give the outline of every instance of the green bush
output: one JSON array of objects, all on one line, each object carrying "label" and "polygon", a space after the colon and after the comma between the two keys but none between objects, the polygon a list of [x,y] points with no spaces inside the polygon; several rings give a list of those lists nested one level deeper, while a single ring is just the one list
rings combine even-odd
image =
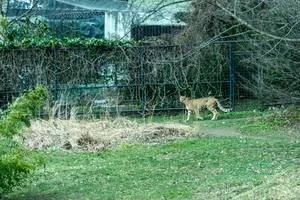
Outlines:
[{"label": "green bush", "polygon": [[32,119],[45,104],[45,100],[47,97],[47,90],[41,87],[37,87],[32,91],[22,95],[15,100],[2,115],[2,119],[0,123],[0,126],[1,134],[6,137],[11,137],[15,135],[21,131],[24,126],[30,126],[30,119]]},{"label": "green bush", "polygon": [[11,26],[8,26],[8,19],[0,16],[0,26],[2,26],[3,31],[0,31],[0,35],[4,38],[0,43],[1,50],[23,47],[86,47],[101,46],[106,47],[115,46],[140,45],[141,41],[137,42],[132,40],[129,41],[113,40],[110,41],[101,39],[93,38],[88,38],[80,37],[57,39],[59,38],[53,38],[49,27],[47,21],[37,19],[34,21],[27,17],[23,20],[16,23]]},{"label": "green bush", "polygon": [[29,174],[39,166],[43,164],[43,160],[41,156],[35,152],[27,150],[22,147],[16,142],[10,139],[0,140],[0,196],[11,191],[15,187],[21,185],[27,181]]},{"label": "green bush", "polygon": [[19,97],[10,105],[6,111],[2,112],[1,111],[0,132],[0,196],[13,190],[13,188],[22,184],[27,180],[29,174],[39,166],[43,164],[43,160],[41,156],[37,153],[26,149],[20,144],[13,140],[13,136],[20,133],[25,126],[30,126],[30,120],[35,117],[37,113],[45,104],[45,100],[47,96],[47,92],[44,88],[40,87],[36,87],[35,90],[29,92]]},{"label": "green bush", "polygon": [[293,107],[286,109],[279,113],[276,113],[267,117],[264,120],[266,124],[267,122],[270,126],[274,126],[287,128],[291,127],[292,128],[299,128],[300,124],[300,107],[298,106],[293,106]]},{"label": "green bush", "polygon": [[300,128],[300,107],[298,106],[294,106],[284,110],[280,110],[279,112],[272,113],[272,114],[257,118],[252,119],[247,123],[252,127],[254,126],[263,129],[285,128],[284,129],[290,128],[295,129]]}]

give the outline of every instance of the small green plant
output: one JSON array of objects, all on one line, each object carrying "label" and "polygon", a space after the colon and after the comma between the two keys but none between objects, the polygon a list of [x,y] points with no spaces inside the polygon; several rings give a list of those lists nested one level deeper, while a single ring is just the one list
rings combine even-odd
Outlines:
[{"label": "small green plant", "polygon": [[3,37],[1,38],[5,37],[5,31],[7,31],[8,27],[8,22],[7,18],[2,15],[0,15],[0,37]]},{"label": "small green plant", "polygon": [[12,191],[13,188],[22,184],[27,180],[28,176],[35,168],[43,163],[43,159],[36,153],[23,148],[21,144],[13,140],[13,136],[21,132],[22,128],[30,125],[30,121],[45,104],[45,100],[47,96],[47,92],[44,88],[40,87],[36,87],[35,90],[29,92],[23,95],[18,98],[10,105],[6,111],[1,111],[0,132],[0,196],[9,192]]},{"label": "small green plant", "polygon": [[6,139],[4,140],[0,140],[0,196],[9,192],[11,192],[14,187],[19,186],[26,182],[29,174],[39,166],[43,164],[43,158],[35,152],[24,149],[20,144],[10,139]]},{"label": "small green plant", "polygon": [[273,113],[269,115],[262,117],[253,119],[248,122],[248,124],[256,125],[259,127],[264,127],[269,129],[276,128],[299,128],[300,120],[300,107],[295,106],[282,111]]},{"label": "small green plant", "polygon": [[12,137],[12,136],[17,134],[24,126],[30,126],[30,119],[31,119],[36,116],[38,111],[45,105],[45,100],[47,97],[47,90],[41,87],[37,87],[32,91],[27,93],[17,98],[13,103],[9,105],[8,109],[3,113],[2,114],[2,119],[0,123],[1,136],[2,135],[8,137]]},{"label": "small green plant", "polygon": [[239,126],[239,131],[246,135],[258,137],[256,136],[264,137],[282,139],[289,139],[293,138],[295,139],[299,138],[300,118],[300,107],[295,106],[284,110],[280,110],[268,112],[264,115],[249,119]]}]

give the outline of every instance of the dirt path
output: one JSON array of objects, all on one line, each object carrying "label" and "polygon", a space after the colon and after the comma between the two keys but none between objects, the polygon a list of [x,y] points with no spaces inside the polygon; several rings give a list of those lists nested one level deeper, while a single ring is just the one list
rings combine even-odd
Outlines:
[{"label": "dirt path", "polygon": [[228,127],[223,127],[221,128],[205,128],[201,130],[201,133],[205,135],[205,136],[212,137],[239,137],[246,138],[259,139],[268,140],[268,138],[266,137],[244,135],[238,131],[234,128]]},{"label": "dirt path", "polygon": [[202,129],[201,132],[202,133],[208,136],[214,137],[229,136],[244,136],[238,132],[233,128],[204,128],[206,129]]}]

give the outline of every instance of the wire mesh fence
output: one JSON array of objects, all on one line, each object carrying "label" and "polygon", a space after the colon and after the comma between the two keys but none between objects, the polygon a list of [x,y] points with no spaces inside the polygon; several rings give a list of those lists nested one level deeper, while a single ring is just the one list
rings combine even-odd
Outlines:
[{"label": "wire mesh fence", "polygon": [[[269,81],[266,76],[268,72],[263,64],[259,65],[252,60],[258,59],[245,50],[241,51],[238,43],[224,42],[226,43],[214,43],[208,46],[198,45],[139,46],[109,47],[74,48],[38,48],[5,50],[0,53],[0,69],[1,73],[0,86],[1,104],[3,108],[19,94],[27,91],[37,85],[41,85],[47,88],[49,93],[49,107],[53,108],[51,114],[69,116],[72,111],[81,114],[89,114],[98,115],[104,113],[131,113],[140,114],[144,117],[158,112],[183,111],[183,104],[179,102],[179,96],[184,95],[194,98],[213,96],[223,100],[225,105],[229,105],[237,110],[259,109],[270,103],[267,96],[265,83]],[[276,103],[286,102],[283,97],[281,102],[277,99]]]},{"label": "wire mesh fence", "polygon": [[[227,57],[220,54],[213,56],[206,53],[206,49],[199,48],[199,46],[166,46],[154,47],[133,47],[81,48],[63,49],[19,49],[1,54],[0,58],[2,62],[1,97],[3,105],[12,100],[12,96],[25,91],[37,85],[42,85],[48,88],[52,106],[58,104],[66,110],[76,107],[79,113],[119,112],[135,112],[140,113],[144,116],[157,111],[181,110],[182,106],[178,101],[179,95],[184,94],[195,98],[209,95],[213,95],[223,98],[229,98],[230,94],[230,79],[229,61]],[[230,51],[226,45],[214,45],[215,51],[222,49],[226,52]]]}]

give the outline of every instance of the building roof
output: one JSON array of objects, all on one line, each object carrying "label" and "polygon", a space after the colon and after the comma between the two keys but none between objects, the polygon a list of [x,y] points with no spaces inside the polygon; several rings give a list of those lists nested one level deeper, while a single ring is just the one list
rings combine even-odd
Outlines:
[{"label": "building roof", "polygon": [[186,3],[175,3],[178,2],[183,2],[180,0],[55,0],[62,3],[64,3],[69,4],[74,6],[84,8],[90,10],[112,11],[132,11],[151,12],[156,9],[160,7],[164,7],[165,5],[169,5],[171,6],[166,6],[166,9],[173,12],[186,9],[189,4],[190,3],[184,2]]},{"label": "building roof", "polygon": [[121,11],[126,10],[128,9],[127,4],[128,6],[128,2],[127,1],[115,0],[56,0],[59,2],[68,4],[86,9],[91,10],[111,11]]}]

